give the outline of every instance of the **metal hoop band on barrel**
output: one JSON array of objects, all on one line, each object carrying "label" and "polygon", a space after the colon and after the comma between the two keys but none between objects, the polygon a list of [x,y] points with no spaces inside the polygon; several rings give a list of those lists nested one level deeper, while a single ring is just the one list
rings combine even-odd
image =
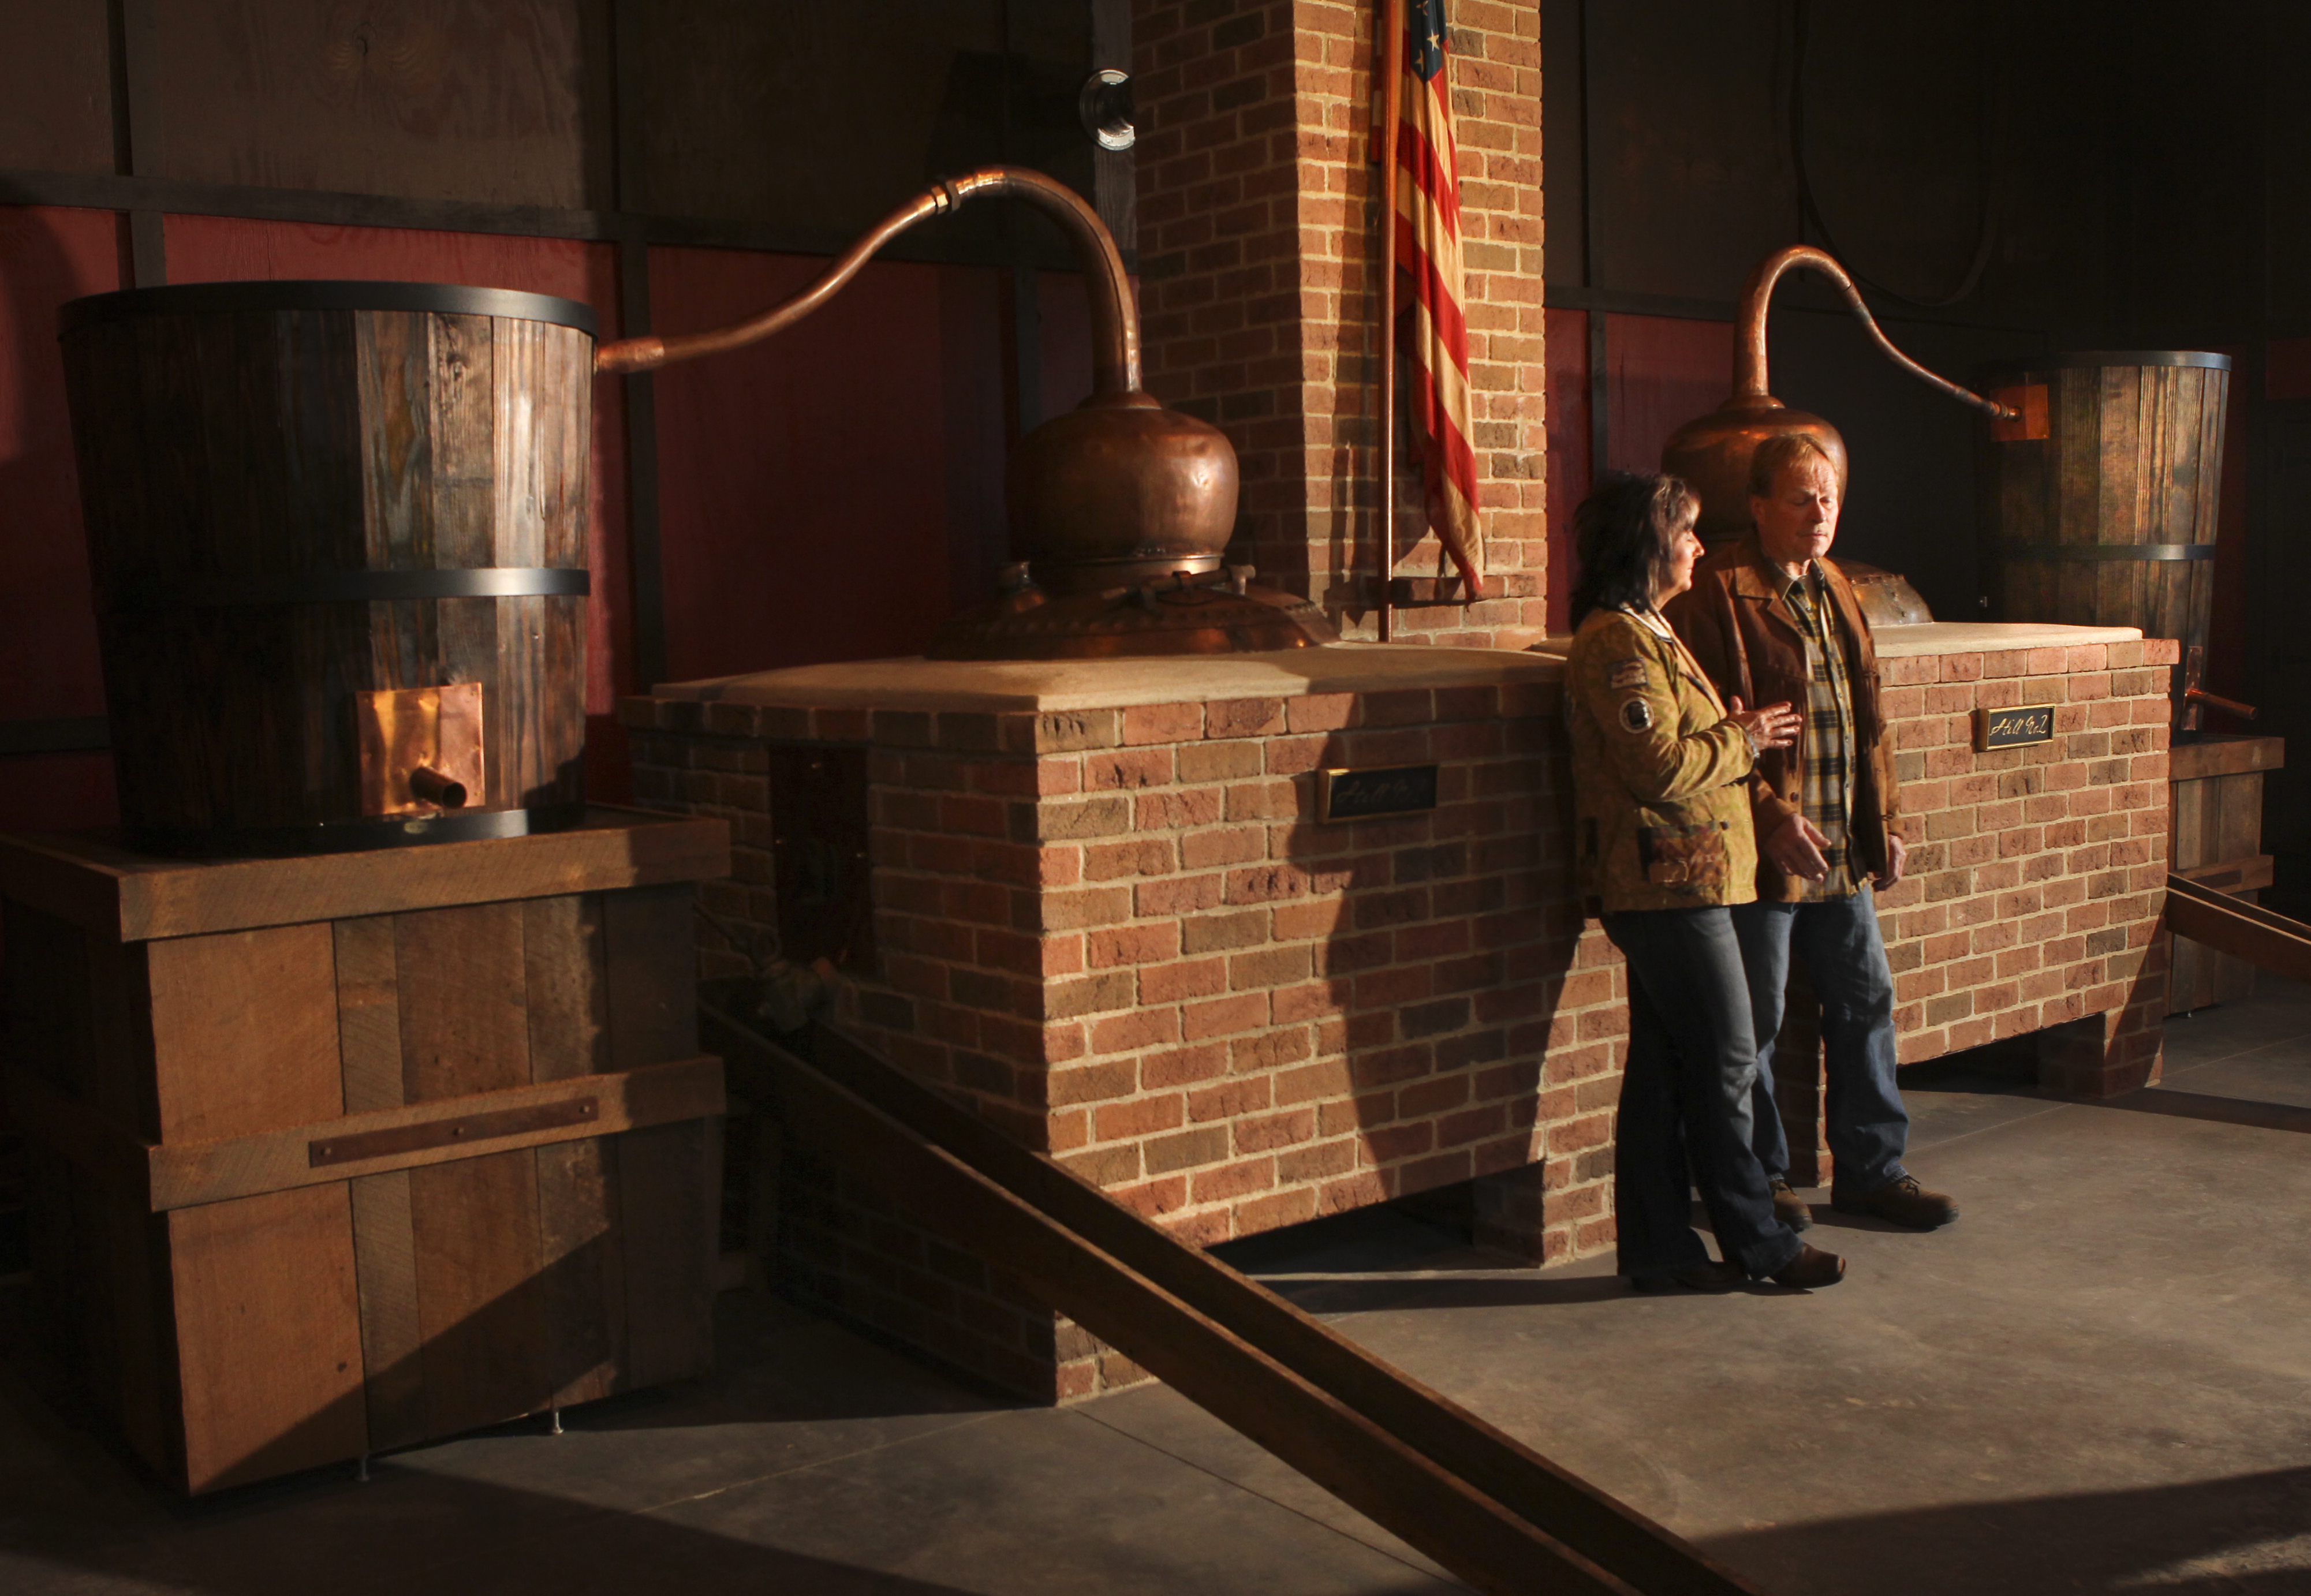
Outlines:
[{"label": "metal hoop band on barrel", "polygon": [[583,822],[583,803],[397,818],[369,818],[294,826],[190,831],[136,828],[129,833],[131,846],[161,855],[182,858],[231,857],[281,857],[323,854],[528,835],[569,829]]},{"label": "metal hoop band on barrel", "polygon": [[175,583],[143,582],[123,585],[110,597],[115,611],[179,608],[532,597],[588,597],[590,593],[590,571],[577,568],[470,568],[406,571],[345,571],[201,579]]},{"label": "metal hoop band on barrel", "polygon": [[568,299],[519,291],[445,284],[290,279],[281,282],[185,284],[113,292],[69,301],[60,310],[61,331],[68,335],[85,327],[148,315],[193,312],[378,310],[496,318],[541,322],[571,327],[591,336],[597,336],[597,317],[589,306]]},{"label": "metal hoop band on barrel", "polygon": [[2000,361],[1981,369],[1984,379],[2035,371],[2132,367],[2193,368],[2228,371],[2234,368],[2231,357],[2206,351],[2077,351]]},{"label": "metal hoop band on barrel", "polygon": [[1993,549],[2000,558],[2094,563],[2111,561],[2211,561],[2217,553],[2213,544],[2066,545],[2025,544],[1999,544]]}]

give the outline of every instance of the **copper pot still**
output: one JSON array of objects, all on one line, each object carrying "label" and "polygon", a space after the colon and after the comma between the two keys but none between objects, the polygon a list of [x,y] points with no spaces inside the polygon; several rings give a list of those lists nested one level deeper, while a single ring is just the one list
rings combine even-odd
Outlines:
[{"label": "copper pot still", "polygon": [[1844,496],[1848,475],[1847,451],[1837,429],[1823,418],[1786,406],[1768,392],[1766,318],[1772,294],[1783,275],[1793,267],[1807,267],[1830,279],[1879,349],[1897,365],[1940,391],[2000,419],[2012,419],[2012,411],[1930,372],[1897,349],[1879,327],[1848,275],[1834,258],[1819,249],[1801,245],[1782,249],[1758,264],[1744,284],[1737,322],[1732,393],[1719,409],[1680,426],[1664,445],[1661,459],[1663,472],[1683,477],[1702,501],[1696,529],[1705,545],[1739,538],[1752,529],[1748,503],[1750,464],[1757,449],[1770,436],[1800,432],[1812,437],[1835,466],[1840,500]]},{"label": "copper pot still", "polygon": [[697,335],[629,338],[600,348],[595,368],[604,373],[642,371],[740,347],[777,333],[822,307],[893,237],[981,195],[1022,198],[1049,212],[1067,231],[1088,281],[1094,365],[1093,394],[1077,408],[1032,431],[1014,449],[1005,476],[1012,564],[1003,571],[1004,597],[993,606],[949,619],[927,650],[931,658],[1010,659],[1241,652],[1304,647],[1339,641],[1320,610],[1292,595],[1255,585],[1250,567],[1220,568],[1235,519],[1239,473],[1233,446],[1215,426],[1164,406],[1142,389],[1138,322],[1128,277],[1113,239],[1093,209],[1065,186],[1032,170],[993,166],[936,183],[876,223],[801,293],[746,321]]}]

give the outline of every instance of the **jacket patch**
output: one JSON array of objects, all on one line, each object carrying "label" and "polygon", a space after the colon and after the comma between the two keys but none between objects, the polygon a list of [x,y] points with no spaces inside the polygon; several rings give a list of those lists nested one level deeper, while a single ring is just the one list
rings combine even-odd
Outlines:
[{"label": "jacket patch", "polygon": [[1653,716],[1650,705],[1644,698],[1632,698],[1622,704],[1619,713],[1619,720],[1625,729],[1632,733],[1644,733],[1653,727]]},{"label": "jacket patch", "polygon": [[1646,680],[1646,667],[1643,660],[1632,658],[1614,665],[1609,672],[1606,684],[1609,692],[1644,686]]},{"label": "jacket patch", "polygon": [[1647,882],[1654,886],[1670,887],[1688,894],[1721,897],[1727,885],[1729,866],[1725,821],[1703,821],[1697,824],[1643,826],[1637,831],[1638,857]]}]

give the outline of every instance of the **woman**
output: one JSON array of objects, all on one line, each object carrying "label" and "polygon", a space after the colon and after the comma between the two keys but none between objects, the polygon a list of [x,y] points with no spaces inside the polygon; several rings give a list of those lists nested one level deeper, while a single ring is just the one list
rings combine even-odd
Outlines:
[{"label": "woman", "polygon": [[[1657,611],[1689,585],[1701,546],[1693,530],[1699,501],[1680,479],[1645,474],[1609,482],[1581,505],[1574,521],[1582,576],[1575,588],[1568,693],[1576,803],[1576,849],[1584,894],[1600,900],[1604,929],[1627,960],[1631,1038],[1619,1102],[1616,1182],[1619,1270],[1640,1290],[1727,1288],[1752,1277],[1794,1286],[1825,1286],[1843,1277],[1844,1260],[1805,1243],[1775,1216],[1766,1175],[1751,1148],[1750,1092],[1757,1056],[1747,985],[1728,906],[1753,900],[1756,861],[1748,781],[1760,748],[1788,746],[1801,719],[1786,702],[1749,711],[1735,698],[1730,711]],[[1713,1265],[1689,1222],[1687,1155],[1723,1259]]]}]

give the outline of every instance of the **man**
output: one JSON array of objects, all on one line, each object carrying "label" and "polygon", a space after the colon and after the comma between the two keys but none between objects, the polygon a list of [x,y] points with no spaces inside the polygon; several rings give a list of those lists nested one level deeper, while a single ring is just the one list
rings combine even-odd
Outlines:
[{"label": "man", "polygon": [[1789,701],[1808,711],[1795,744],[1761,753],[1751,794],[1758,854],[1757,901],[1731,911],[1751,990],[1759,1065],[1752,1103],[1754,1147],[1771,1180],[1777,1215],[1796,1229],[1811,1224],[1810,1211],[1787,1185],[1788,1147],[1773,1097],[1771,1062],[1793,951],[1820,1002],[1835,1208],[1923,1230],[1956,1218],[1954,1200],[1923,1188],[1902,1165],[1908,1123],[1897,1085],[1893,985],[1871,890],[1899,882],[1906,862],[1872,640],[1849,581],[1827,558],[1841,507],[1835,466],[1813,438],[1784,433],[1759,445],[1749,482],[1755,535],[1704,558],[1690,589],[1664,611],[1722,696],[1754,703]]}]

